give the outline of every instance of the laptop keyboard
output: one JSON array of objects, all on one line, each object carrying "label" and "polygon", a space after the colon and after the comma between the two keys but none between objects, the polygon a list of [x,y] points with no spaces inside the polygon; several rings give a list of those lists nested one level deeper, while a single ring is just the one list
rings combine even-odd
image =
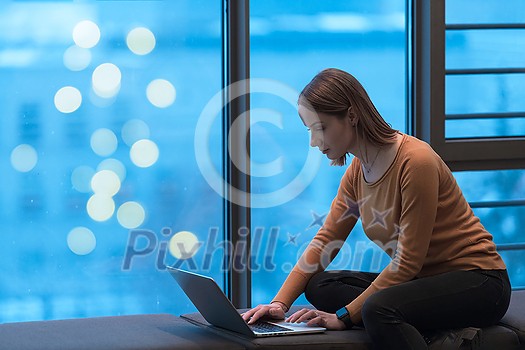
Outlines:
[{"label": "laptop keyboard", "polygon": [[257,322],[249,327],[255,332],[264,333],[279,332],[286,331],[290,331],[290,329],[285,327],[264,322]]}]

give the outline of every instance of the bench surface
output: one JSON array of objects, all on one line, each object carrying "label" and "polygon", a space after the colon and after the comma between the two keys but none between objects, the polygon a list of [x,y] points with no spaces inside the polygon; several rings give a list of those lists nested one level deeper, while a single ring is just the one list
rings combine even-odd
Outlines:
[{"label": "bench surface", "polygon": [[[218,331],[207,324],[197,312],[179,317],[167,314],[138,315],[30,322],[0,324],[0,348],[12,350],[63,350],[126,349],[130,350],[139,349],[155,350],[160,349],[277,349],[281,348],[292,349],[351,349],[355,350],[371,348],[368,336],[362,328],[348,331],[328,331],[322,334],[264,338],[253,339],[223,331]],[[510,309],[498,326],[483,328],[483,349],[525,349],[525,291],[513,291]],[[299,308],[294,306],[291,312]]]}]

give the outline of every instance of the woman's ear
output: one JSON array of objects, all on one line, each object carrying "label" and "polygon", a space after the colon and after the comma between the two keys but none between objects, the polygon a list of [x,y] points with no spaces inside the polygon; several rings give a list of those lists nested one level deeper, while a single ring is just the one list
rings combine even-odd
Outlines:
[{"label": "woman's ear", "polygon": [[352,126],[355,127],[357,126],[359,119],[355,112],[354,113],[353,109],[351,105],[348,109],[347,115],[348,115],[350,121]]}]

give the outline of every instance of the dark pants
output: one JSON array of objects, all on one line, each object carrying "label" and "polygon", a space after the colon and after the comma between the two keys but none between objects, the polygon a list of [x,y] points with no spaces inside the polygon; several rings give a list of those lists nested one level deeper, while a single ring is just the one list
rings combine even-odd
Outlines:
[{"label": "dark pants", "polygon": [[[470,271],[455,271],[417,279],[379,291],[369,297],[365,302],[362,309],[363,324],[376,349],[427,349],[427,345],[420,331],[470,327],[484,327],[497,323],[506,313],[510,301],[511,287],[506,270],[474,270]],[[313,276],[306,287],[305,294],[308,301],[319,310],[333,313],[340,308],[348,304],[366,289],[378,274],[352,271],[324,271]]]}]

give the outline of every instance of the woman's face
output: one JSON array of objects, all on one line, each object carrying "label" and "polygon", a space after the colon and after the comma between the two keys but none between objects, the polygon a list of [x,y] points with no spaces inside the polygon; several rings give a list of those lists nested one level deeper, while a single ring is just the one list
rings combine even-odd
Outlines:
[{"label": "woman's face", "polygon": [[323,113],[316,113],[299,104],[298,111],[300,116],[304,124],[311,133],[310,142],[310,147],[316,147],[331,160],[337,159],[349,152],[353,153],[356,148],[356,140],[355,127],[352,126],[352,122],[349,117],[344,118],[340,118],[336,116]]}]

